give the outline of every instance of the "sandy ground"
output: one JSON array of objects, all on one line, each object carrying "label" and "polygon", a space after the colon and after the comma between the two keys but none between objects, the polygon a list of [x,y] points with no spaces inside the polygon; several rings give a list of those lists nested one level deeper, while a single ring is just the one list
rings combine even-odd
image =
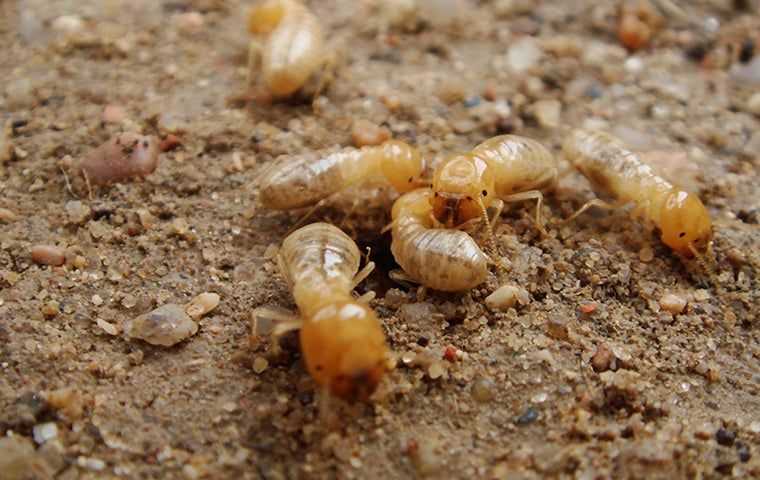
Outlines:
[{"label": "sandy ground", "polygon": [[[310,3],[322,21],[337,57],[336,78],[315,105],[298,101],[265,105],[245,100],[245,4],[236,0],[0,0],[0,124],[7,126],[0,145],[0,207],[7,209],[0,221],[0,388],[1,478],[403,478],[429,476],[444,478],[760,478],[760,349],[757,318],[760,235],[760,109],[749,100],[758,90],[736,73],[753,54],[740,48],[760,30],[757,1],[666,1],[665,23],[650,46],[630,55],[617,41],[616,1],[451,1],[448,8],[422,12],[408,30],[393,25],[388,11],[372,11],[369,2],[338,0]],[[393,265],[388,236],[378,235],[390,204],[346,216],[341,205],[319,211],[314,218],[338,222],[373,251],[380,268],[359,291],[377,290],[376,310],[399,361],[371,405],[331,405],[325,420],[295,341],[286,341],[285,355],[269,356],[266,339],[251,334],[251,311],[259,306],[295,309],[273,257],[281,240],[300,214],[267,211],[256,204],[257,176],[277,156],[351,145],[351,126],[358,118],[388,127],[395,137],[417,144],[431,163],[501,132],[536,137],[558,154],[565,127],[582,125],[613,131],[636,148],[654,153],[678,180],[697,191],[714,217],[714,281],[670,252],[651,231],[620,213],[593,212],[540,238],[530,220],[533,204],[511,206],[496,229],[501,250],[512,264],[508,276],[461,295],[419,292],[386,279]],[[159,168],[148,179],[95,189],[92,199],[74,197],[67,189],[61,167],[125,129],[178,136],[181,146],[162,155]],[[164,303],[184,304],[204,290],[220,294],[220,306],[201,320],[198,333],[173,348],[155,346],[123,336],[125,322]],[[563,218],[593,196],[587,181],[570,172],[546,203],[545,216]],[[496,313],[482,302],[502,281],[521,285],[530,292],[530,304]],[[61,267],[40,266],[30,260],[31,247],[40,244],[60,245],[75,260]],[[669,292],[688,302],[680,315],[663,311],[659,302]],[[121,110],[104,122],[105,106]]]}]

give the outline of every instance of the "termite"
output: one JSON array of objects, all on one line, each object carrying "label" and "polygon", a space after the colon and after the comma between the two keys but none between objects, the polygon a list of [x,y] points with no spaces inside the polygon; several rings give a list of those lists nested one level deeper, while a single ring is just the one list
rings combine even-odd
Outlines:
[{"label": "termite", "polygon": [[555,158],[542,144],[532,139],[515,135],[500,135],[484,141],[468,153],[450,158],[437,168],[434,174],[432,206],[435,219],[448,228],[461,228],[481,218],[491,228],[487,215],[487,209],[492,206],[497,209],[497,219],[504,202],[511,202],[537,199],[536,224],[543,233],[541,214],[543,192],[551,189],[557,184],[558,172]]},{"label": "termite", "polygon": [[[662,242],[684,258],[701,257],[710,247],[712,236],[712,227],[709,213],[699,198],[694,194],[684,191],[660,176],[635,153],[627,148],[622,141],[611,135],[603,132],[577,129],[571,132],[563,143],[563,152],[568,161],[588,179],[597,193],[613,198],[618,205],[634,204],[633,216],[653,224],[660,230]],[[566,221],[572,220],[592,206],[611,208],[615,206],[595,198],[584,205]]]},{"label": "termite", "polygon": [[431,214],[433,193],[428,187],[403,194],[394,204],[392,210],[392,236],[391,251],[396,261],[402,268],[409,280],[437,290],[446,291],[459,291],[471,289],[482,283],[487,278],[489,258],[480,248],[472,237],[464,231],[452,229],[434,228],[434,221]]},{"label": "termite", "polygon": [[361,254],[354,241],[337,227],[324,223],[314,223],[298,229],[285,238],[278,256],[279,267],[290,287],[300,314],[300,343],[307,368],[317,384],[327,389],[334,395],[349,401],[365,400],[373,393],[386,370],[388,349],[383,331],[376,314],[365,302],[352,296],[352,290],[375,268],[371,261],[359,272]]},{"label": "termite", "polygon": [[299,91],[318,70],[330,61],[326,52],[323,30],[317,17],[301,3],[295,0],[266,0],[251,8],[248,18],[248,31],[257,36],[267,36],[263,42],[257,39],[252,40],[249,48],[248,77],[247,85],[251,85],[253,69],[258,65],[261,71],[261,79],[268,92],[275,98],[283,98],[288,97]]},{"label": "termite", "polygon": [[401,141],[389,140],[378,146],[344,149],[337,152],[322,156],[307,155],[283,157],[267,169],[259,179],[260,190],[259,197],[261,203],[267,208],[281,210],[297,209],[318,204],[332,195],[355,185],[361,184],[376,178],[383,178],[400,193],[407,192],[419,186],[424,168],[423,159],[417,149]]}]

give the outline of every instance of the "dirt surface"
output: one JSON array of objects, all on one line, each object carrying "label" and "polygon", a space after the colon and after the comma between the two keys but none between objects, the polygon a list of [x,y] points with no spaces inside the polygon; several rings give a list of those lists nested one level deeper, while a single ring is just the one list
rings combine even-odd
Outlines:
[{"label": "dirt surface", "polygon": [[[261,105],[243,96],[247,42],[243,2],[215,0],[0,0],[0,159],[0,317],[0,388],[1,478],[484,478],[760,478],[760,349],[757,318],[760,239],[760,106],[746,75],[754,53],[747,45],[760,29],[757,1],[658,1],[662,23],[648,47],[628,53],[617,39],[617,1],[432,1],[419,15],[398,23],[390,13],[406,2],[388,2],[374,11],[370,3],[345,0],[310,2],[337,54],[334,80],[313,107],[307,100]],[[285,340],[285,354],[272,358],[266,337],[251,334],[251,312],[260,305],[294,310],[290,294],[275,265],[276,248],[300,214],[267,211],[256,204],[257,176],[275,157],[351,145],[352,122],[362,119],[388,128],[395,137],[417,144],[431,163],[499,133],[512,132],[538,138],[558,154],[565,127],[582,125],[612,131],[665,166],[704,200],[715,223],[714,279],[672,254],[651,231],[621,213],[593,212],[540,238],[530,219],[533,203],[511,205],[496,229],[501,250],[512,264],[508,274],[461,295],[421,292],[386,279],[393,266],[388,237],[380,235],[390,204],[386,201],[370,212],[364,201],[348,217],[340,204],[317,212],[315,219],[335,221],[372,250],[380,269],[359,290],[377,290],[375,306],[399,362],[370,405],[331,402],[323,416],[313,383],[302,365],[295,337]],[[180,147],[163,153],[157,171],[143,180],[94,189],[92,199],[70,194],[62,172],[89,151],[123,130],[176,136]],[[222,299],[193,336],[173,347],[153,346],[123,335],[126,322],[165,303],[185,304],[201,292],[217,292]],[[563,219],[594,195],[583,177],[569,172],[545,204],[545,216]],[[521,285],[531,294],[529,304],[497,313],[485,307],[484,298],[503,282]],[[56,245],[65,249],[65,266],[36,265],[30,257],[34,245]]]}]

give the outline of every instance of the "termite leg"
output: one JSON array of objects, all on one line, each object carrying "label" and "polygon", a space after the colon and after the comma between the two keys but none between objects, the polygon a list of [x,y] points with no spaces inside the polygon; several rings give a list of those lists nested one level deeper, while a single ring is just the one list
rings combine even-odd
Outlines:
[{"label": "termite leg", "polygon": [[373,300],[375,299],[376,295],[377,294],[373,291],[369,291],[356,298],[357,302],[368,304]]},{"label": "termite leg", "polygon": [[505,205],[501,199],[497,199],[493,201],[492,205],[495,211],[490,220],[491,228],[495,228],[496,224],[500,217]]},{"label": "termite leg", "polygon": [[266,306],[262,306],[255,309],[252,316],[254,322],[258,322],[258,318],[265,318],[272,321],[277,322],[270,331],[272,353],[277,354],[280,349],[280,340],[282,336],[291,331],[298,330],[302,327],[303,323],[301,319],[290,313],[286,313]]},{"label": "termite leg", "polygon": [[490,219],[489,219],[486,207],[480,199],[478,199],[478,204],[481,210],[482,220],[485,224],[487,230],[489,249],[494,257],[494,261],[499,271],[507,271],[507,266],[503,263],[502,258],[498,249]]},{"label": "termite leg", "polygon": [[401,284],[411,288],[414,285],[418,284],[419,282],[412,278],[405,272],[399,269],[394,269],[389,272],[389,278],[394,281]]},{"label": "termite leg", "polygon": [[334,54],[330,54],[325,57],[322,62],[321,72],[319,74],[319,79],[312,98],[312,110],[316,113],[320,113],[317,100],[321,94],[334,79],[335,75],[334,73],[336,68],[337,62],[336,58]]},{"label": "termite leg", "polygon": [[88,174],[85,170],[81,170],[84,177],[88,192],[88,198],[91,202],[93,199],[92,194],[92,190],[91,185]]},{"label": "termite leg", "polygon": [[250,88],[252,86],[253,78],[253,70],[259,67],[261,56],[261,45],[259,41],[255,39],[252,39],[249,45],[246,78],[246,88]]},{"label": "termite leg", "polygon": [[368,277],[371,273],[374,270],[375,266],[374,262],[368,262],[354,277],[352,281],[352,289],[356,287],[360,283]]},{"label": "termite leg", "polygon": [[75,198],[80,198],[73,191],[67,174],[63,167],[59,167],[63,175],[67,191]]},{"label": "termite leg", "polygon": [[322,207],[326,204],[328,199],[322,199],[315,204],[286,232],[286,236],[290,234],[302,226],[306,220],[312,216],[318,209]]},{"label": "termite leg", "polygon": [[560,225],[568,223],[572,221],[587,210],[592,207],[596,207],[608,210],[612,210],[620,208],[625,204],[613,204],[609,203],[597,198],[595,198],[587,202],[579,209],[569,217],[563,221],[559,222]]},{"label": "termite leg", "polygon": [[543,224],[542,215],[543,193],[537,190],[531,190],[506,196],[501,198],[505,202],[518,202],[528,200],[537,200],[535,222],[538,229],[542,236],[546,236],[546,231]]}]

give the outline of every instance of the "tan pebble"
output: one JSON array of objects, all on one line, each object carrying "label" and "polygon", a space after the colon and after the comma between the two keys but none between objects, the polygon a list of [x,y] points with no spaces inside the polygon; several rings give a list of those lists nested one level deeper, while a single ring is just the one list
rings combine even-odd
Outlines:
[{"label": "tan pebble", "polygon": [[565,341],[569,339],[569,334],[568,321],[566,318],[559,316],[552,316],[547,322],[547,332],[549,336],[555,339]]},{"label": "tan pebble", "polygon": [[127,322],[124,330],[129,337],[143,340],[153,345],[172,346],[195,334],[199,326],[185,312],[181,306],[174,304],[166,304]]},{"label": "tan pebble", "polygon": [[367,120],[360,119],[354,122],[351,134],[353,143],[356,147],[371,146],[379,145],[390,139],[391,135],[390,131],[386,128],[375,124]]},{"label": "tan pebble", "polygon": [[591,359],[591,363],[593,368],[596,372],[603,372],[609,370],[613,359],[613,353],[605,344],[601,343],[597,347],[596,351]]},{"label": "tan pebble", "polygon": [[505,310],[514,306],[519,303],[521,305],[527,305],[530,301],[530,295],[524,288],[514,285],[503,285],[488,296],[485,300],[487,306],[492,309],[497,310]]},{"label": "tan pebble", "polygon": [[453,79],[448,79],[441,82],[436,91],[436,96],[444,103],[450,105],[464,100],[465,96],[465,84],[459,80]]},{"label": "tan pebble", "polygon": [[10,223],[16,220],[17,220],[17,215],[10,210],[5,208],[0,208],[0,222]]},{"label": "tan pebble", "polygon": [[557,100],[540,100],[532,105],[531,110],[539,125],[545,128],[557,128],[560,124],[562,108],[562,104]]},{"label": "tan pebble", "polygon": [[102,119],[104,123],[121,124],[127,117],[127,113],[124,107],[120,105],[113,104],[105,105],[102,115]]},{"label": "tan pebble", "polygon": [[660,298],[659,303],[660,307],[665,311],[674,315],[679,314],[683,312],[686,306],[687,302],[685,298],[671,293],[667,293]]},{"label": "tan pebble", "polygon": [[253,365],[253,369],[255,373],[260,374],[262,373],[268,368],[269,364],[266,358],[260,357],[256,357],[254,360]]},{"label": "tan pebble", "polygon": [[181,13],[174,18],[178,29],[184,33],[196,33],[202,30],[205,22],[202,14],[196,11],[191,11],[189,12]]},{"label": "tan pebble", "polygon": [[638,255],[641,262],[647,263],[652,261],[654,258],[654,253],[653,249],[649,246],[645,246],[640,249],[640,250]]},{"label": "tan pebble", "polygon": [[31,248],[31,254],[32,260],[36,263],[45,265],[58,266],[63,265],[65,258],[65,250],[60,247],[49,245],[37,245]]},{"label": "tan pebble", "polygon": [[445,372],[445,368],[441,362],[435,362],[428,367],[428,376],[432,379],[437,379],[443,376]]},{"label": "tan pebble", "polygon": [[59,302],[52,300],[43,305],[41,309],[41,313],[47,318],[53,318],[60,313],[60,306]]},{"label": "tan pebble", "polygon": [[384,95],[381,97],[381,101],[389,111],[394,112],[398,111],[401,107],[402,103],[400,98],[396,95]]},{"label": "tan pebble", "polygon": [[205,292],[200,294],[188,303],[185,310],[188,315],[194,319],[197,319],[210,312],[216,308],[220,301],[220,297],[217,293]]},{"label": "tan pebble", "polygon": [[104,303],[103,298],[96,294],[94,295],[93,295],[91,300],[94,305],[99,306],[103,304]]},{"label": "tan pebble", "polygon": [[84,22],[81,17],[74,15],[65,15],[55,18],[50,24],[51,28],[58,32],[69,34],[80,32],[84,27]]},{"label": "tan pebble", "polygon": [[97,326],[108,334],[113,336],[118,335],[119,331],[117,326],[106,321],[102,319],[98,318],[96,321]]}]

